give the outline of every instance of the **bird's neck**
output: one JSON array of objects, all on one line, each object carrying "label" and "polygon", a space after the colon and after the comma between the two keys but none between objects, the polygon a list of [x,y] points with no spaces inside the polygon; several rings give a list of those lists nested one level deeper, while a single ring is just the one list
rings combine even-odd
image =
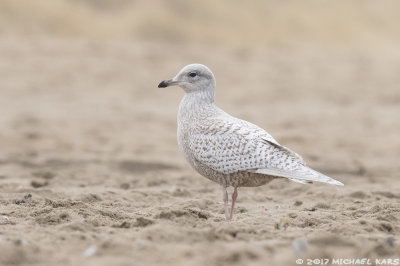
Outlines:
[{"label": "bird's neck", "polygon": [[190,91],[185,90],[185,94],[184,99],[188,100],[189,101],[195,102],[200,105],[205,104],[210,104],[214,102],[215,94],[215,87],[211,86],[205,89]]},{"label": "bird's neck", "polygon": [[184,97],[182,101],[183,101],[190,105],[194,107],[200,107],[205,105],[209,105],[214,103],[215,94],[215,90],[211,89],[207,90],[196,91],[186,92]]},{"label": "bird's neck", "polygon": [[178,114],[181,118],[186,117],[184,118],[189,119],[202,114],[204,110],[213,109],[214,105],[215,90],[210,90],[206,91],[198,91],[186,92],[180,104]]}]

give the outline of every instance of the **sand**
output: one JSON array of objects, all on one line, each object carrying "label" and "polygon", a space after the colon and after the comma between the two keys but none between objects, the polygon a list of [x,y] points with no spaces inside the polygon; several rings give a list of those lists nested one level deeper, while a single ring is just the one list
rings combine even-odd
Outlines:
[{"label": "sand", "polygon": [[[91,41],[80,39],[36,37],[0,37],[0,265],[295,265],[296,258],[398,258],[400,229],[399,135],[400,95],[400,54],[398,50],[372,49],[284,48],[237,49],[202,45],[174,45],[169,43],[145,41]],[[174,75],[182,66],[196,62],[207,64],[217,77],[217,102],[220,107],[234,115],[257,124],[270,132],[279,142],[301,154],[310,166],[345,183],[343,188],[323,184],[303,185],[283,180],[276,180],[260,188],[240,188],[234,219],[229,222],[224,219],[222,197],[219,186],[200,176],[188,166],[179,152],[176,141],[176,111],[183,92],[178,88],[157,89],[158,82]]]}]

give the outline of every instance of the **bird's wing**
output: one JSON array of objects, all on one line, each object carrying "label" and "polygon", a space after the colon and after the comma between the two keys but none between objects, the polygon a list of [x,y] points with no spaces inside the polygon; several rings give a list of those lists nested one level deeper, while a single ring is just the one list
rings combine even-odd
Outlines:
[{"label": "bird's wing", "polygon": [[196,130],[193,130],[189,140],[188,146],[197,161],[219,172],[228,174],[242,171],[266,168],[273,168],[286,167],[281,170],[303,164],[302,157],[282,146],[264,130],[246,121],[233,118],[214,118],[208,119],[197,126]]},{"label": "bird's wing", "polygon": [[269,175],[283,177],[287,178],[295,182],[306,184],[314,182],[321,182],[336,185],[343,185],[343,183],[329,177],[306,166],[306,164],[302,157],[293,151],[277,143],[271,142],[269,140],[262,138],[271,145],[275,146],[279,150],[286,153],[287,157],[288,156],[284,165],[287,164],[288,159],[294,159],[298,163],[287,167],[277,166],[261,167],[257,169],[252,169],[248,170],[248,171],[260,174],[264,174]]},{"label": "bird's wing", "polygon": [[188,146],[197,161],[209,167],[214,170],[227,174],[245,171],[272,176],[284,177],[296,182],[303,183],[322,182],[339,185],[343,184],[312,169],[306,166],[304,161],[300,155],[281,145],[264,130],[248,122],[231,117],[230,119],[222,118],[207,119],[207,121],[202,121],[202,125],[197,128],[190,136]]}]

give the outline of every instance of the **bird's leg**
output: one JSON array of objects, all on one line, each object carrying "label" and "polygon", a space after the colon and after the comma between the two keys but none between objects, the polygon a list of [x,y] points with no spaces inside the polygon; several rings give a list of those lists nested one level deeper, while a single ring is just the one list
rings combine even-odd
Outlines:
[{"label": "bird's leg", "polygon": [[228,220],[231,220],[233,216],[234,208],[237,197],[238,196],[237,187],[236,188],[235,186],[234,191],[232,195],[232,202],[231,206],[230,215]]},{"label": "bird's leg", "polygon": [[222,186],[223,197],[224,205],[226,219],[229,220],[230,215],[228,205],[228,193],[226,187]]}]

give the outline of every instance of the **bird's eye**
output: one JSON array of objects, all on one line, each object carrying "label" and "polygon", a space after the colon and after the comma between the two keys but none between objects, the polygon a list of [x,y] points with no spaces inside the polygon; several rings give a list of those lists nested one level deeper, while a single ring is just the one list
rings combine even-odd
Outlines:
[{"label": "bird's eye", "polygon": [[197,73],[193,72],[189,73],[189,76],[192,77],[196,77],[197,75]]}]

